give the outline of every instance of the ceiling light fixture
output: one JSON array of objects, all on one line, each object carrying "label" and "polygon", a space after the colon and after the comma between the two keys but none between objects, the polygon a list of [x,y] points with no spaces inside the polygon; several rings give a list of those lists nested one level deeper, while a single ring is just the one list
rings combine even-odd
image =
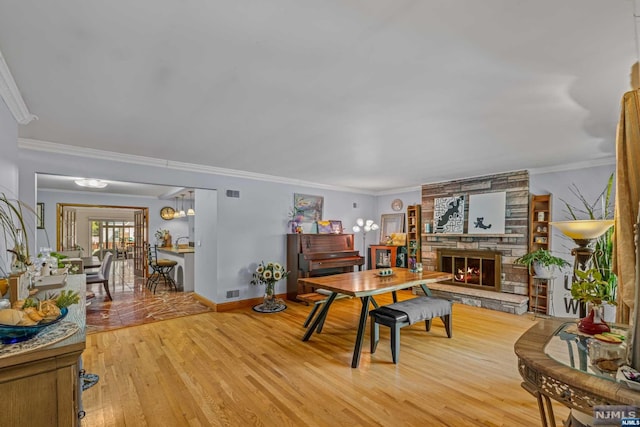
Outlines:
[{"label": "ceiling light fixture", "polygon": [[193,206],[193,190],[190,190],[189,193],[190,193],[191,207],[187,210],[186,215],[189,216],[194,216],[195,214],[195,212]]},{"label": "ceiling light fixture", "polygon": [[179,212],[179,217],[183,218],[184,216],[185,218],[186,214],[184,210],[184,196],[185,195],[181,194],[181,208]]},{"label": "ceiling light fixture", "polygon": [[180,214],[178,210],[177,203],[178,198],[176,195],[175,200],[175,208],[173,218],[175,219],[180,218]]},{"label": "ceiling light fixture", "polygon": [[107,182],[97,179],[91,179],[81,178],[74,180],[75,184],[82,187],[95,188],[105,188],[108,184]]}]

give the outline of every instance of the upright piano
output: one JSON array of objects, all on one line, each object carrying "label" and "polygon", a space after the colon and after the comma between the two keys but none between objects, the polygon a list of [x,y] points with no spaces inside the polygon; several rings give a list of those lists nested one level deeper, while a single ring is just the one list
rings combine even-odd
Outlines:
[{"label": "upright piano", "polygon": [[361,269],[365,259],[354,248],[354,234],[287,234],[287,271],[291,271],[287,278],[287,298],[295,301],[297,294],[312,293],[315,289],[308,289],[303,285],[298,286],[298,278],[327,275],[354,271],[355,265]]}]

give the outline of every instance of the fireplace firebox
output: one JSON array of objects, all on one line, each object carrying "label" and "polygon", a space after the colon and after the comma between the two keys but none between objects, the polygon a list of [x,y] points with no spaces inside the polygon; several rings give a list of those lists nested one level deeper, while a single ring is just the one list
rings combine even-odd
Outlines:
[{"label": "fireplace firebox", "polygon": [[439,271],[451,273],[453,277],[451,281],[443,283],[467,287],[501,292],[501,253],[496,251],[486,250],[442,249],[437,249],[438,259]]}]

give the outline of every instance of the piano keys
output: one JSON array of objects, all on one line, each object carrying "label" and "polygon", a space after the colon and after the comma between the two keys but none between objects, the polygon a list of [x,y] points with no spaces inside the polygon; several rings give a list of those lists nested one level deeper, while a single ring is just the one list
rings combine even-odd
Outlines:
[{"label": "piano keys", "polygon": [[290,273],[287,278],[287,299],[295,300],[298,294],[309,293],[315,291],[297,283],[299,277],[321,276],[353,271],[356,266],[361,270],[365,260],[354,247],[354,234],[287,234],[287,269]]}]

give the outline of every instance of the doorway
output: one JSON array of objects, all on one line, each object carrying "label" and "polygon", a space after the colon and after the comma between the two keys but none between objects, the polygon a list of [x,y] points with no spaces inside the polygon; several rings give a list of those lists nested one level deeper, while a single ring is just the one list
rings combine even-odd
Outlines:
[{"label": "doorway", "polygon": [[115,261],[124,261],[119,265],[124,274],[124,269],[130,266],[134,269],[133,274],[142,278],[146,277],[147,272],[144,246],[148,241],[148,208],[137,206],[100,206],[80,204],[57,203],[56,250],[60,251],[81,249],[88,256],[98,256],[101,260],[106,252],[112,252]]}]

